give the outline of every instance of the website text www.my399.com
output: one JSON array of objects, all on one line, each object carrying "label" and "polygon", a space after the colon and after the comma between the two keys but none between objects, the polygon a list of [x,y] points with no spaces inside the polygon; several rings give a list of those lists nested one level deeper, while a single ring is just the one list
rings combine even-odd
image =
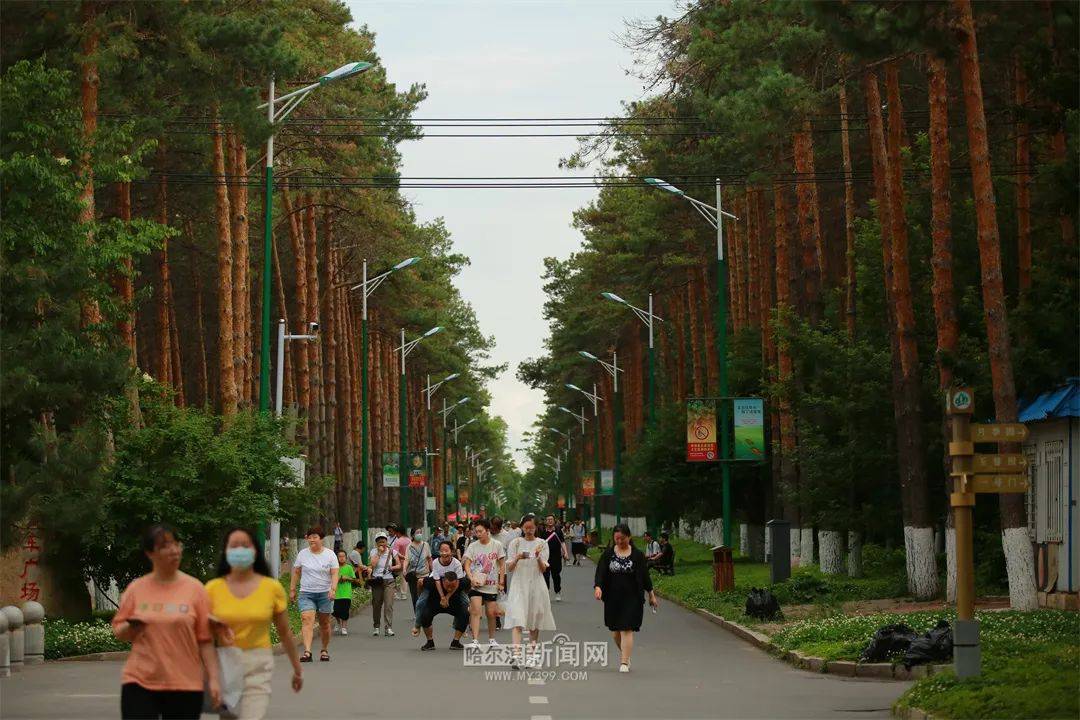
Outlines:
[{"label": "website text www.my399.com", "polygon": [[538,680],[549,682],[557,680],[566,681],[587,681],[589,672],[585,670],[492,670],[484,672],[485,681],[504,682]]}]

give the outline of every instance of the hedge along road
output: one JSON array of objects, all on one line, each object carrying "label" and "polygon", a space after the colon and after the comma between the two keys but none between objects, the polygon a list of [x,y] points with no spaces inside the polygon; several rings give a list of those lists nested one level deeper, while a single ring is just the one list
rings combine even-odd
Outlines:
[{"label": "hedge along road", "polygon": [[[564,664],[532,672],[532,681],[506,668],[465,667],[462,653],[446,649],[451,638],[448,616],[438,616],[435,625],[436,652],[419,652],[420,640],[410,636],[410,602],[395,602],[395,637],[370,637],[370,610],[366,608],[351,620],[349,637],[333,637],[330,662],[305,665],[305,687],[298,696],[289,690],[289,666],[284,656],[277,657],[269,717],[332,720],[339,718],[492,718],[600,718],[618,720],[637,718],[888,718],[890,706],[908,685],[900,682],[836,677],[796,670],[677,605],[662,600],[658,615],[646,612],[643,631],[637,636],[631,674],[619,674],[617,650],[609,641],[606,668],[594,662],[575,668]],[[0,715],[4,718],[117,718],[121,662],[58,662],[29,668],[18,676],[0,680]],[[556,623],[571,643],[591,643],[611,640],[602,623],[602,607],[592,596],[593,563],[579,567],[564,567],[563,602],[552,604]],[[509,642],[509,631],[500,631],[499,642]]]}]

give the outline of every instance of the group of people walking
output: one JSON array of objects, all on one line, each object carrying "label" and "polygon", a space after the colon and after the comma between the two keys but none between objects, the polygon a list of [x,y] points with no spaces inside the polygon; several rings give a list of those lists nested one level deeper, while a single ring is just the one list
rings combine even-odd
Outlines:
[{"label": "group of people walking", "polygon": [[[496,630],[510,629],[515,650],[513,667],[528,666],[533,655],[522,650],[539,642],[540,633],[557,630],[551,602],[560,602],[563,561],[579,564],[586,551],[584,525],[563,527],[551,514],[542,520],[530,513],[517,522],[480,518],[471,524],[436,528],[431,538],[393,526],[377,536],[369,553],[362,542],[346,552],[339,524],[334,531],[334,550],[324,544],[322,527],[310,527],[305,534],[306,545],[293,561],[288,593],[270,573],[258,536],[248,528],[231,528],[223,537],[216,577],[205,584],[179,570],[184,546],[174,528],[158,523],[147,530],[141,544],[152,570],[127,586],[111,624],[115,635],[133,646],[122,673],[121,712],[123,718],[197,718],[206,706],[240,718],[263,718],[269,706],[273,665],[270,630],[273,625],[292,668],[292,690],[298,693],[303,686],[303,663],[312,662],[317,626],[319,662],[329,662],[333,619],[341,636],[347,636],[354,587],[363,583],[371,590],[372,636],[393,636],[394,599],[405,599],[402,583],[406,584],[413,611],[413,636],[424,634],[423,652],[436,649],[432,623],[439,614],[451,615],[453,632],[450,649],[464,649],[463,636],[471,631],[470,646],[481,646],[481,622],[486,620],[486,645],[497,645]],[[629,672],[634,632],[640,630],[645,596],[656,607],[645,555],[631,544],[629,527],[619,524],[598,563],[594,581],[594,597],[604,603],[604,619],[620,652],[620,672]],[[301,616],[301,648],[295,644],[287,615],[288,602],[294,603]]]}]

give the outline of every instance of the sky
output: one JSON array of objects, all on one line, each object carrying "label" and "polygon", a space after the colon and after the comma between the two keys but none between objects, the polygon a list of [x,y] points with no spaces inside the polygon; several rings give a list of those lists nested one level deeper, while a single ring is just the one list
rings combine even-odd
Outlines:
[{"label": "sky", "polygon": [[[376,49],[391,81],[403,90],[415,83],[425,83],[429,95],[415,114],[417,118],[619,117],[623,103],[644,97],[640,81],[625,72],[632,67],[633,55],[618,43],[626,19],[674,15],[675,0],[394,1],[346,0],[357,25],[366,25],[376,34]],[[543,315],[543,257],[565,258],[580,247],[582,237],[572,226],[572,212],[595,198],[596,189],[405,189],[421,222],[443,217],[456,249],[472,260],[455,283],[474,308],[482,331],[496,340],[491,361],[509,366],[489,387],[492,397],[491,413],[501,416],[509,425],[509,443],[520,468],[526,466],[523,437],[543,408],[543,393],[527,387],[515,378],[519,362],[543,354],[547,328]],[[560,171],[557,163],[578,148],[574,138],[432,138],[401,144],[403,177],[522,176],[583,175],[588,170]],[[436,133],[470,132],[462,129],[432,129]],[[539,128],[509,132],[548,132]]]}]

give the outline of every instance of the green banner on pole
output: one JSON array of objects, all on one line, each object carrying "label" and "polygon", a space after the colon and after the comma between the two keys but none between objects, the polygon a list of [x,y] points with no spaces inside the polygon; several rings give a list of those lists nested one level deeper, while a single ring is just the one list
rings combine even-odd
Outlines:
[{"label": "green banner on pole", "polygon": [[396,488],[400,487],[400,476],[399,467],[400,457],[398,453],[394,452],[382,452],[382,467],[383,487],[392,487]]},{"label": "green banner on pole", "polygon": [[760,398],[734,398],[733,402],[734,454],[734,460],[763,460],[766,453],[764,431],[764,401]]},{"label": "green banner on pole", "polygon": [[457,501],[457,495],[456,486],[451,482],[446,484],[445,488],[446,496],[445,502],[449,505],[454,505]]},{"label": "green banner on pole", "polygon": [[614,492],[614,470],[600,470],[601,481],[600,494],[603,495],[612,495]]}]

